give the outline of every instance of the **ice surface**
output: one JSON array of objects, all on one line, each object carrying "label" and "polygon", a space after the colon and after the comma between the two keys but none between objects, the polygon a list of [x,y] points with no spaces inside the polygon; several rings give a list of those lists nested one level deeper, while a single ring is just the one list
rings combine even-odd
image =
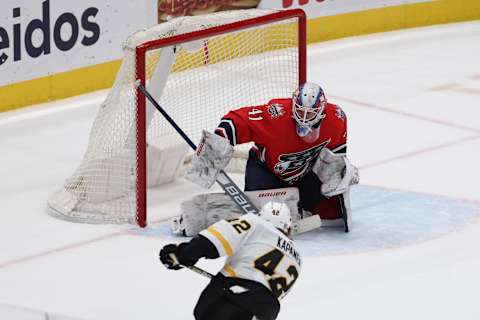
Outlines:
[{"label": "ice surface", "polygon": [[[302,272],[296,286],[284,301],[279,319],[402,319],[480,319],[478,298],[480,259],[480,187],[480,107],[480,22],[476,21],[366,36],[312,45],[309,49],[308,78],[323,85],[329,99],[340,104],[348,114],[350,159],[360,167],[361,184],[352,191],[354,225],[349,235],[334,229],[315,231],[296,238],[304,258]],[[192,319],[193,306],[207,280],[187,270],[176,272],[167,271],[158,261],[157,252],[163,244],[181,239],[169,234],[166,223],[157,221],[160,216],[175,215],[178,211],[178,202],[201,190],[181,180],[161,189],[149,193],[150,226],[144,230],[123,226],[76,224],[51,218],[45,211],[46,199],[78,165],[85,150],[90,128],[104,92],[88,95],[0,115],[0,303],[8,306],[0,309],[0,319],[45,319],[31,314],[36,310],[88,320],[113,319]],[[214,273],[221,265],[222,261],[201,261],[199,265]],[[12,306],[28,308],[24,313]]]}]

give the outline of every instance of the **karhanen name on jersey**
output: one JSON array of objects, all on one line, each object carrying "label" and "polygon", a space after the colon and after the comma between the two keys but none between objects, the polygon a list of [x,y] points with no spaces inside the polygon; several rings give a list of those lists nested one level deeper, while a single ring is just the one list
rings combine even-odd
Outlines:
[{"label": "karhanen name on jersey", "polygon": [[277,242],[277,247],[294,258],[297,262],[300,266],[301,264],[301,259],[299,254],[294,248],[289,241],[279,236]]}]

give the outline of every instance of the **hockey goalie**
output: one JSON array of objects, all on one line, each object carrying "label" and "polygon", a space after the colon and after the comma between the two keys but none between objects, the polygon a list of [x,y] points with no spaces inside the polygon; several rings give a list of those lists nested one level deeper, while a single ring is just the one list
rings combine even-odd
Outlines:
[{"label": "hockey goalie", "polygon": [[[349,197],[350,186],[359,183],[358,169],[349,162],[346,154],[347,148],[347,117],[339,106],[327,101],[323,90],[319,85],[307,82],[303,84],[294,92],[292,97],[273,99],[262,105],[242,107],[231,111],[224,115],[214,133],[204,131],[185,178],[205,188],[210,188],[216,180],[218,173],[228,165],[233,153],[233,146],[250,142],[254,143],[249,153],[245,171],[245,191],[255,205],[259,207],[271,200],[283,201],[291,208],[293,221],[316,215],[320,217],[322,226],[342,226],[347,233],[351,227],[351,213]],[[222,219],[236,218],[242,213],[228,196],[223,194],[210,193],[197,196],[189,201],[182,203],[182,214],[172,220],[172,232],[192,237],[208,226]]]}]

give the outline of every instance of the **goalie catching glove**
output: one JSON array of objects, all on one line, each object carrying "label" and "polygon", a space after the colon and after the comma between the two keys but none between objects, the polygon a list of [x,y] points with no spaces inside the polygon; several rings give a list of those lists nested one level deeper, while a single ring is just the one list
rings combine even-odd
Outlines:
[{"label": "goalie catching glove", "polygon": [[185,178],[198,185],[205,188],[210,188],[214,183],[218,175],[229,163],[233,155],[234,150],[227,139],[210,132],[203,130],[201,140],[193,157],[190,167],[185,175]]},{"label": "goalie catching glove", "polygon": [[351,185],[359,184],[359,178],[358,169],[350,163],[345,155],[339,155],[335,154],[327,148],[323,148],[319,156],[312,169],[312,170],[319,178],[322,183],[321,191],[324,196],[329,197],[345,193]]}]

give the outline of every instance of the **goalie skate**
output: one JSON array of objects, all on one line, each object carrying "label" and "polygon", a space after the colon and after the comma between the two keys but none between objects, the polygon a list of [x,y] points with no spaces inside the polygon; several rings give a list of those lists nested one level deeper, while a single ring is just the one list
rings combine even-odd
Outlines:
[{"label": "goalie skate", "polygon": [[177,235],[186,236],[185,225],[184,227],[183,221],[183,217],[181,214],[180,216],[174,217],[170,220],[170,227],[173,234]]}]

